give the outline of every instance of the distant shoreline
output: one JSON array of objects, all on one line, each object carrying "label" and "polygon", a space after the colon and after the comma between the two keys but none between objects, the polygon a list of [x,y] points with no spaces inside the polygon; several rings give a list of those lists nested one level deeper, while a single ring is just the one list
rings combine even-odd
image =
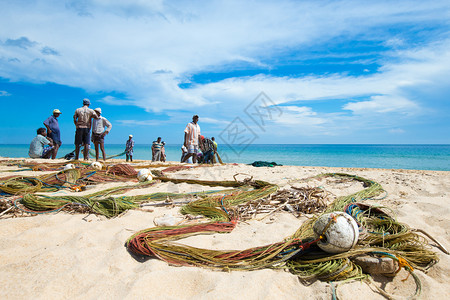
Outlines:
[{"label": "distant shoreline", "polygon": [[[331,144],[327,145],[315,144],[261,144],[239,145],[227,145],[219,143],[218,151],[224,163],[237,163],[250,164],[256,161],[276,162],[277,164],[297,166],[302,166],[360,168],[391,169],[425,170],[450,171],[450,145],[427,144],[409,145],[383,145],[373,144],[369,145]],[[0,145],[0,156],[20,158],[28,157],[28,144]],[[151,160],[151,148],[149,144],[136,144],[134,150],[134,160]],[[181,144],[166,144],[166,153],[168,161],[179,161],[181,157]],[[123,153],[125,144],[106,144],[105,147],[107,156]],[[74,150],[74,145],[63,143],[56,157],[60,158]]]}]

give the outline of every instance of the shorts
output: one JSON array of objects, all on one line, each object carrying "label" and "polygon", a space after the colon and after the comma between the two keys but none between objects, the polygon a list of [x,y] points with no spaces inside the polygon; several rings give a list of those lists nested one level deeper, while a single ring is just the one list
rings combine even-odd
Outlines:
[{"label": "shorts", "polygon": [[59,137],[59,135],[57,135],[52,132],[53,133],[48,134],[48,137],[52,139],[54,144],[56,144],[60,146],[61,146],[62,143]]},{"label": "shorts", "polygon": [[188,153],[190,154],[195,153],[196,155],[199,151],[199,149],[198,145],[194,145],[190,144],[192,145],[188,145]]},{"label": "shorts", "polygon": [[210,150],[206,151],[203,155],[203,160],[205,163],[212,162],[212,159],[214,154],[213,150]]},{"label": "shorts", "polygon": [[45,158],[49,152],[53,150],[55,148],[51,146],[46,146],[48,147],[44,147],[43,152],[41,156],[41,158]]},{"label": "shorts", "polygon": [[76,129],[75,138],[75,145],[89,145],[90,143],[90,128],[78,128]]},{"label": "shorts", "polygon": [[103,134],[92,133],[92,142],[95,143],[99,143],[103,144],[104,142],[104,136],[101,135]]}]

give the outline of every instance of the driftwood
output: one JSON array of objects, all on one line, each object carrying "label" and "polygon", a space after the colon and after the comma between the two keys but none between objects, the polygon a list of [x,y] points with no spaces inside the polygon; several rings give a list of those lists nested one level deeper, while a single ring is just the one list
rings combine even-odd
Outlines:
[{"label": "driftwood", "polygon": [[293,187],[289,189],[281,190],[270,196],[262,199],[248,202],[237,207],[237,211],[241,219],[252,219],[258,214],[267,214],[259,219],[262,220],[281,210],[286,210],[298,217],[302,214],[309,214],[321,212],[325,209],[330,195],[324,190],[316,187],[312,188],[311,187],[299,188]]}]

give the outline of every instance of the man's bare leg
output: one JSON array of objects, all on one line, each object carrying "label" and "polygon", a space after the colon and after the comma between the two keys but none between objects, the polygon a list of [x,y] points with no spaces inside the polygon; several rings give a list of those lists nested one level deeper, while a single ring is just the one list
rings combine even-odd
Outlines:
[{"label": "man's bare leg", "polygon": [[98,142],[94,142],[95,149],[96,161],[100,160],[99,159],[99,144]]},{"label": "man's bare leg", "polygon": [[[104,147],[104,143],[100,143],[100,148],[102,152],[103,157],[103,161],[107,160],[106,159],[106,156]],[[97,161],[98,159],[98,154],[97,156]]]},{"label": "man's bare leg", "polygon": [[86,144],[85,143],[83,151],[84,159],[85,160],[89,160],[89,146],[90,145]]},{"label": "man's bare leg", "polygon": [[59,147],[59,144],[56,144],[55,142],[53,151],[52,155],[52,159],[55,159],[57,155],[57,153],[59,149],[60,145]]},{"label": "man's bare leg", "polygon": [[80,149],[80,145],[76,145],[75,148],[75,160],[78,160],[79,158]]}]

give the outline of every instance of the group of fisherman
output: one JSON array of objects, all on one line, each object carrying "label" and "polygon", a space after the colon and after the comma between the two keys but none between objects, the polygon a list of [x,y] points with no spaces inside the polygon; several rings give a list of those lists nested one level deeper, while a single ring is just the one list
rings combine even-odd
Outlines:
[{"label": "group of fisherman", "polygon": [[181,162],[190,162],[191,157],[193,163],[199,162],[200,163],[215,163],[215,154],[217,154],[217,144],[214,137],[210,139],[205,137],[201,134],[200,127],[198,124],[199,116],[194,114],[192,122],[188,123],[184,131],[185,135],[184,138],[184,142],[182,148],[182,153]]},{"label": "group of fisherman", "polygon": [[[72,158],[78,161],[81,147],[83,146],[83,154],[84,160],[89,160],[90,141],[94,142],[96,161],[99,161],[99,149],[102,152],[103,160],[106,160],[104,141],[105,136],[111,131],[112,125],[102,114],[101,108],[91,109],[89,99],[85,98],[83,101],[83,106],[75,110],[73,121],[76,127],[75,138],[75,150]],[[198,115],[193,115],[192,122],[188,123],[184,131],[184,142],[182,148],[182,153],[181,162],[206,163],[214,163],[217,150],[217,144],[214,138],[206,138],[201,134]],[[61,139],[58,118],[61,114],[60,109],[54,109],[52,115],[45,120],[42,127],[37,130],[37,135],[32,141],[30,145],[29,154],[30,158],[50,158],[55,159],[61,144]],[[152,161],[166,161],[165,144],[159,136],[153,143],[151,148],[152,152]],[[125,146],[126,161],[133,161],[133,156],[134,144],[133,135],[130,134]]]},{"label": "group of fisherman", "polygon": [[[75,110],[73,121],[76,128],[75,137],[75,151],[74,158],[78,160],[81,147],[83,145],[83,156],[86,161],[89,157],[89,150],[91,141],[94,143],[96,156],[97,162],[99,158],[99,148],[102,152],[104,161],[106,157],[104,146],[104,137],[110,132],[112,125],[106,118],[102,116],[102,108],[90,109],[90,100],[86,98],[83,101],[83,106]],[[54,109],[53,114],[44,121],[44,127],[37,129],[37,136],[31,141],[29,152],[29,156],[33,158],[50,158],[55,159],[62,142],[61,139],[58,118],[61,114],[60,109]]]}]

